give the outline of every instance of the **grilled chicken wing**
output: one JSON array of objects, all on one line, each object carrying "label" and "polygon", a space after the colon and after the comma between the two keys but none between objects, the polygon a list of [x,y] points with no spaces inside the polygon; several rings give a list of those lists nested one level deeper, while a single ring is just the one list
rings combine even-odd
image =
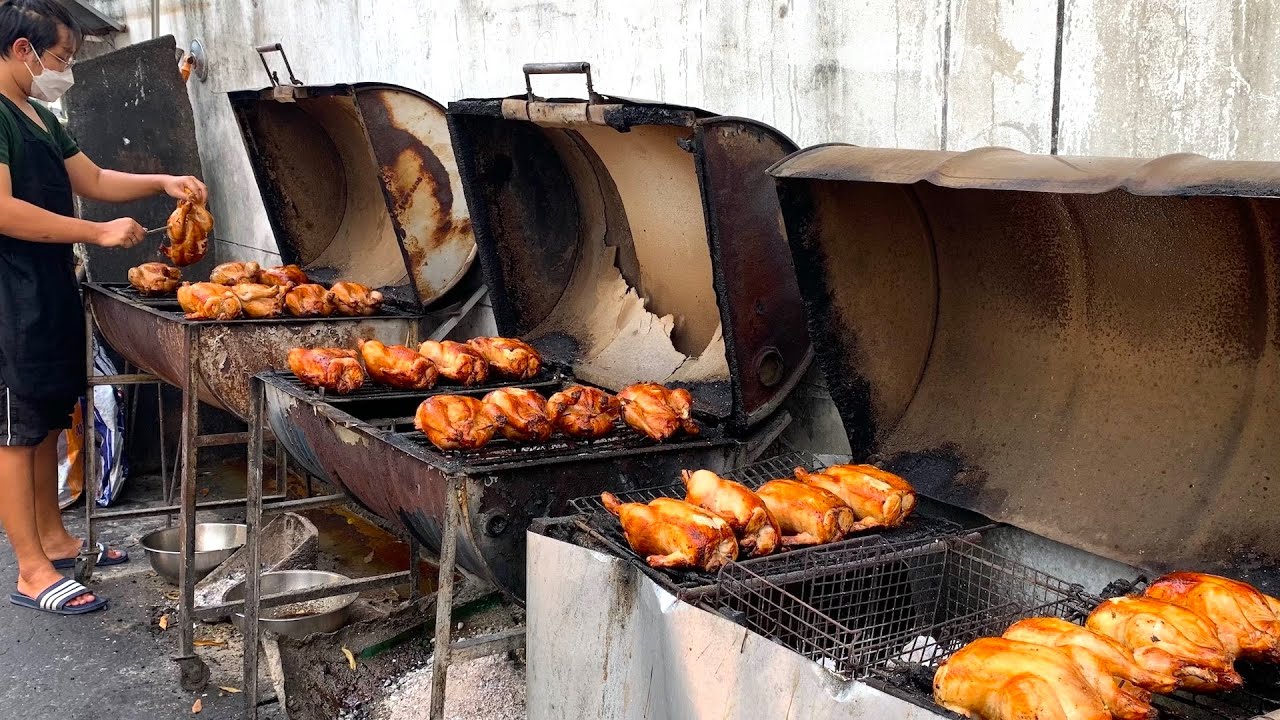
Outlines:
[{"label": "grilled chicken wing", "polygon": [[682,471],[682,479],[686,488],[685,501],[714,513],[728,522],[738,539],[740,548],[752,557],[768,555],[777,549],[781,536],[777,522],[759,497],[741,484],[725,479],[710,471],[702,470],[692,472]]},{"label": "grilled chicken wing", "polygon": [[269,285],[296,286],[309,284],[310,280],[302,269],[295,265],[289,265],[261,269],[257,276],[257,282]]},{"label": "grilled chicken wing", "polygon": [[440,371],[440,375],[452,381],[468,386],[483,384],[488,380],[488,364],[480,354],[466,344],[445,340],[447,341],[425,341],[418,348],[419,353],[434,363]]},{"label": "grilled chicken wing", "polygon": [[1181,688],[1203,692],[1225,691],[1240,687],[1244,680],[1233,668],[1234,658],[1218,639],[1212,623],[1194,612],[1160,600],[1142,597],[1118,597],[1104,601],[1087,619],[1087,627],[1122,644],[1131,650],[1137,663],[1148,671],[1176,677]]},{"label": "grilled chicken wing", "polygon": [[365,375],[354,351],[342,348],[292,348],[288,356],[288,364],[292,372],[305,384],[311,387],[320,388],[340,394],[348,394],[360,388],[364,383]]},{"label": "grilled chicken wing", "polygon": [[471,339],[467,344],[484,358],[494,372],[505,377],[521,380],[528,380],[533,378],[540,372],[542,364],[541,356],[536,349],[524,342],[516,339],[496,337]]},{"label": "grilled chicken wing", "polygon": [[427,399],[418,406],[415,418],[415,427],[424,433],[433,444],[442,450],[479,450],[490,441],[503,423],[504,419],[497,409],[473,397],[449,395],[439,395]]},{"label": "grilled chicken wing", "polygon": [[438,370],[431,362],[406,346],[399,345],[387,346],[376,340],[361,340],[359,344],[361,356],[370,377],[375,381],[394,388],[420,390],[433,387],[438,378]]},{"label": "grilled chicken wing", "polygon": [[[327,317],[333,314],[333,305],[329,291],[319,284],[303,284],[295,286],[276,284],[287,289],[285,297],[285,304],[290,314],[297,317]],[[265,274],[259,277],[266,279]]]},{"label": "grilled chicken wing", "polygon": [[985,720],[1111,720],[1112,716],[1073,660],[1066,653],[1053,648],[1001,638],[982,638],[960,649],[939,667],[933,679],[934,699],[939,705],[970,718]]},{"label": "grilled chicken wing", "polygon": [[333,284],[330,290],[335,313],[342,316],[356,317],[373,315],[377,313],[383,303],[383,294],[358,283],[342,281]]},{"label": "grilled chicken wing", "polygon": [[893,474],[870,465],[837,465],[828,468],[819,473],[810,473],[801,468],[795,468],[795,477],[802,482],[828,491],[837,496],[854,511],[858,521],[857,530],[879,527],[891,528],[900,526],[915,506],[916,500],[914,489],[903,479]]},{"label": "grilled chicken wing", "polygon": [[839,540],[856,528],[856,518],[852,510],[836,496],[828,491],[789,479],[777,479],[764,484],[756,492],[776,520],[783,535],[782,544],[787,546],[828,544]]},{"label": "grilled chicken wing", "polygon": [[177,289],[181,281],[181,271],[174,267],[158,262],[148,262],[128,270],[128,281],[142,296],[153,297],[169,295]]},{"label": "grilled chicken wing", "polygon": [[669,389],[657,383],[638,383],[625,388],[616,395],[623,408],[623,418],[630,427],[656,441],[666,440],[681,429],[691,435],[697,435],[701,428],[691,419],[692,397],[686,389]]},{"label": "grilled chicken wing", "polygon": [[1195,612],[1207,619],[1215,626],[1218,638],[1228,652],[1248,660],[1269,663],[1280,663],[1280,621],[1265,595],[1246,583],[1212,575],[1190,572],[1176,572],[1157,579],[1145,592],[1146,596],[1174,604]]},{"label": "grilled chicken wing", "polygon": [[551,421],[547,413],[547,400],[537,392],[522,388],[502,388],[489,393],[485,396],[483,401],[492,406],[504,416],[506,421],[502,428],[503,436],[515,442],[544,442],[549,439],[553,429]]},{"label": "grilled chicken wing", "polygon": [[179,304],[186,314],[188,320],[231,320],[239,317],[242,311],[241,303],[228,287],[206,282],[184,283],[177,289],[177,297]]},{"label": "grilled chicken wing", "polygon": [[1002,637],[1008,639],[1056,648],[1068,654],[1080,666],[1082,673],[1117,720],[1149,720],[1156,717],[1156,711],[1150,703],[1151,691],[1170,693],[1178,686],[1174,677],[1149,672],[1137,664],[1129,650],[1117,642],[1078,625],[1056,617],[1038,617],[1020,621],[1009,628]]},{"label": "grilled chicken wing", "polygon": [[160,252],[168,258],[173,264],[181,267],[193,264],[202,259],[207,251],[208,235],[212,230],[214,221],[204,204],[190,195],[179,201],[167,224],[167,232],[171,245],[167,247],[161,247]]},{"label": "grilled chicken wing", "polygon": [[620,405],[616,398],[599,389],[582,386],[571,386],[551,396],[547,405],[547,410],[555,427],[565,434],[573,437],[586,438],[599,438],[609,434],[612,430],[620,414]]},{"label": "grilled chicken wing", "polygon": [[738,546],[733,532],[725,520],[713,513],[686,502],[670,498],[657,498],[647,505],[640,503],[621,503],[613,494],[605,492],[601,497],[606,509],[619,518],[628,543],[635,552],[644,557],[649,565],[656,568],[694,568],[712,573],[738,556]]},{"label": "grilled chicken wing", "polygon": [[233,286],[246,283],[257,283],[261,267],[257,262],[236,262],[221,263],[212,270],[209,281],[218,284]]},{"label": "grilled chicken wing", "polygon": [[276,286],[269,286],[252,283],[242,283],[231,287],[232,292],[240,302],[245,316],[254,319],[270,318],[280,316],[283,311],[285,292],[285,288]]}]

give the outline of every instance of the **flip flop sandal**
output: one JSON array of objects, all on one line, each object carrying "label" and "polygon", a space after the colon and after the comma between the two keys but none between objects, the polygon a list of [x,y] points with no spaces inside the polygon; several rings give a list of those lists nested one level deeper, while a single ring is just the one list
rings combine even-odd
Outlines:
[{"label": "flip flop sandal", "polygon": [[[129,557],[126,551],[119,550],[121,556],[113,558],[108,556],[108,547],[101,543],[97,543],[96,548],[98,552],[97,559],[95,562],[95,567],[108,567],[118,565],[129,562]],[[75,566],[76,558],[68,558],[51,561],[54,569],[73,569]]]},{"label": "flip flop sandal", "polygon": [[43,591],[34,599],[19,592],[11,593],[9,597],[11,603],[19,606],[59,615],[79,615],[93,612],[105,608],[108,603],[106,598],[98,597],[92,602],[76,606],[69,606],[70,602],[85,595],[93,593],[90,589],[70,578],[63,578]]}]

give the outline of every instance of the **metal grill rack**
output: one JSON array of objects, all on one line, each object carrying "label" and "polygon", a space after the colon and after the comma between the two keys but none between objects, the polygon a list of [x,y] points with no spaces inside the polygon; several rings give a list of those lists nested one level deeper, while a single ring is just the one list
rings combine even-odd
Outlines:
[{"label": "metal grill rack", "polygon": [[546,368],[533,379],[520,381],[497,378],[482,385],[470,387],[450,384],[445,380],[429,389],[421,390],[403,390],[379,384],[370,380],[360,388],[350,393],[339,395],[305,385],[290,372],[283,371],[270,373],[290,386],[302,391],[311,399],[336,405],[365,400],[423,399],[435,395],[447,394],[481,396],[496,389],[514,387],[530,389],[545,394],[561,389],[568,381],[568,377],[560,367]]},{"label": "metal grill rack", "polygon": [[[175,318],[185,320],[185,314],[181,309],[175,294],[160,296],[145,296],[128,283],[97,283],[102,289],[118,296],[128,302],[172,314]],[[233,320],[216,322],[223,325],[231,323],[276,323],[292,321],[306,322],[319,319],[326,321],[361,321],[369,318],[334,315],[322,318],[298,318],[284,315],[271,318],[251,318],[243,317]],[[385,302],[376,314],[368,317],[407,317],[417,315],[420,311],[400,307],[390,302]],[[210,321],[190,321],[194,322],[212,322]]]}]

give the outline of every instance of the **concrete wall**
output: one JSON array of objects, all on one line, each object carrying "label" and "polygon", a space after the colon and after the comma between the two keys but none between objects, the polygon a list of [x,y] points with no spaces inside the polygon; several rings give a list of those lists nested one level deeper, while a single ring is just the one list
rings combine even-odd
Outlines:
[{"label": "concrete wall", "polygon": [[[270,259],[272,238],[223,92],[267,84],[252,45],[282,41],[299,77],[308,84],[375,79],[409,86],[441,100],[508,95],[522,90],[521,63],[538,60],[590,60],[600,92],[689,104],[770,122],[803,145],[839,141],[868,145],[960,149],[996,144],[1033,152],[1149,156],[1190,150],[1221,158],[1268,159],[1280,156],[1280,134],[1273,131],[1280,103],[1280,66],[1270,60],[1280,49],[1280,5],[1270,0],[611,0],[433,0],[426,2],[283,0],[162,2],[161,33],[173,33],[182,47],[200,38],[211,57],[209,81],[191,85],[203,161],[222,237],[247,247],[234,250],[243,259]],[[817,379],[799,392],[807,399],[803,435],[834,451],[844,440]],[[151,36],[148,0],[97,0],[96,6],[128,23],[131,35],[115,38],[116,45]],[[582,96],[580,80],[537,78],[539,93]]]}]

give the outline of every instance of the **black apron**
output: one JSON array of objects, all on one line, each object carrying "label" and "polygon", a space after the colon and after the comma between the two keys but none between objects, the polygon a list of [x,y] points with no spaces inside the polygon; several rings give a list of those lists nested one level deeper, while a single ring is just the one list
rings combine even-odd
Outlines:
[{"label": "black apron", "polygon": [[[87,386],[84,316],[75,271],[75,261],[72,244],[28,242],[0,235],[0,378],[12,394],[29,402],[68,405],[68,411]],[[11,164],[12,196],[58,215],[74,216],[72,186],[60,152],[50,138],[42,138],[17,106],[0,94],[5,110],[13,114],[21,131],[23,162],[17,173]]]}]

